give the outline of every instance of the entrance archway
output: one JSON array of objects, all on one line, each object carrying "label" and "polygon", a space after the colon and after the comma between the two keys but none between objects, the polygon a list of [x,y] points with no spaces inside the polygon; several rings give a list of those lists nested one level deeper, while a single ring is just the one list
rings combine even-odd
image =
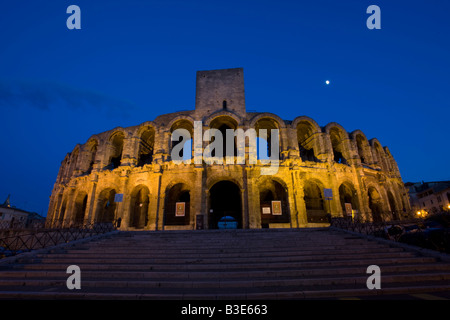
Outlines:
[{"label": "entrance archway", "polygon": [[97,201],[96,222],[103,223],[110,223],[114,222],[115,216],[116,205],[115,201],[115,197],[116,191],[108,188],[102,191],[99,195]]},{"label": "entrance archway", "polygon": [[167,189],[166,194],[164,213],[164,226],[186,226],[190,224],[190,190],[188,186],[183,183],[179,183]]},{"label": "entrance archway", "polygon": [[352,184],[348,182],[345,182],[340,185],[339,190],[339,194],[343,215],[346,218],[347,214],[346,204],[351,204],[351,209],[355,212],[359,212],[359,209],[357,195],[356,190]]},{"label": "entrance archway", "polygon": [[83,224],[86,212],[88,195],[84,192],[80,192],[76,198],[75,203],[75,207],[74,222],[79,225]]},{"label": "entrance archway", "polygon": [[390,190],[387,192],[389,204],[392,215],[392,217],[394,220],[398,220],[399,219],[397,206],[393,195]]},{"label": "entrance archway", "polygon": [[234,183],[230,181],[220,181],[213,185],[210,190],[210,198],[209,221],[209,229],[219,229],[219,220],[227,216],[235,218],[237,224],[237,228],[242,228],[242,215],[241,192],[239,187]]},{"label": "entrance archway", "polygon": [[133,228],[141,229],[147,226],[148,220],[149,193],[148,187],[140,185],[136,187],[131,194],[131,198],[130,205],[131,205],[130,212],[130,217],[129,226]]},{"label": "entrance archway", "polygon": [[381,222],[383,221],[382,214],[382,205],[381,201],[382,201],[381,197],[379,193],[374,187],[370,187],[368,191],[369,203],[369,207],[372,213],[372,218],[373,222]]},{"label": "entrance archway", "polygon": [[288,194],[286,189],[278,182],[274,180],[266,179],[259,187],[260,202],[261,224],[262,228],[269,228],[270,224],[283,223],[289,223],[290,221]]},{"label": "entrance archway", "polygon": [[323,188],[319,184],[314,181],[306,181],[304,188],[304,198],[306,209],[307,219],[308,223],[322,223],[327,222],[327,214],[325,210],[324,202],[324,198],[322,192]]}]

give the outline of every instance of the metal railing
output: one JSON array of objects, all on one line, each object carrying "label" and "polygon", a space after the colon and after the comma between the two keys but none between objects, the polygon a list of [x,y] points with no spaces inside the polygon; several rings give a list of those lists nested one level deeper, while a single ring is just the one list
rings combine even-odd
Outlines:
[{"label": "metal railing", "polygon": [[0,234],[0,259],[6,257],[17,255],[17,254],[34,250],[41,249],[57,245],[106,233],[116,230],[116,226],[112,223],[96,223],[94,224],[80,224],[67,227],[38,228],[30,229],[11,229],[3,230]]},{"label": "metal railing", "polygon": [[391,240],[441,252],[450,253],[450,228],[433,220],[413,219],[376,222],[366,222],[350,219],[352,218],[331,218],[330,227],[334,227],[340,229],[347,230],[362,234]]}]

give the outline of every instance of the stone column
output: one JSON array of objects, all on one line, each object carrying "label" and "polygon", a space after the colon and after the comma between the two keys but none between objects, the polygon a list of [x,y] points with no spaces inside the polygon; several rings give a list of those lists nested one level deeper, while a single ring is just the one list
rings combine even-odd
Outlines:
[{"label": "stone column", "polygon": [[297,209],[297,215],[298,227],[306,227],[308,223],[307,218],[306,206],[304,198],[304,186],[302,182],[299,177],[299,172],[297,171],[293,173],[293,175],[295,183],[295,189],[294,194],[296,199]]},{"label": "stone column", "polygon": [[95,198],[97,186],[97,183],[98,179],[97,174],[93,174],[91,182],[92,182],[89,194],[88,195],[88,201],[86,209],[87,214],[87,218],[85,215],[85,223],[92,223],[94,222],[95,208],[96,199]]},{"label": "stone column", "polygon": [[249,229],[261,229],[261,218],[260,207],[259,194],[259,190],[255,182],[255,178],[253,176],[255,169],[250,168],[246,168],[248,171],[247,178],[248,200],[249,222]]}]

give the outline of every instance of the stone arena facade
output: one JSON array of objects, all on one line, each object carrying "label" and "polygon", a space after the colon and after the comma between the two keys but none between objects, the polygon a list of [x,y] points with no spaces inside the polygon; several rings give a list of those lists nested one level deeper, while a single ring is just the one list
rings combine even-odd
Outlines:
[{"label": "stone arena facade", "polygon": [[[222,216],[231,216],[236,220],[238,228],[291,228],[325,226],[331,217],[342,217],[348,215],[363,221],[380,221],[407,218],[410,214],[409,196],[403,182],[396,162],[387,147],[383,147],[377,139],[368,139],[360,129],[349,133],[338,123],[330,123],[323,127],[307,116],[300,116],[292,120],[284,120],[272,113],[246,112],[243,68],[197,72],[197,81],[195,110],[165,114],[136,126],[124,128],[120,127],[92,136],[86,143],[78,145],[63,159],[50,199],[47,221],[53,224],[71,225],[81,223],[98,223],[115,222],[120,218],[120,230],[155,230],[208,229],[217,228]],[[226,129],[255,129],[257,133],[262,129],[279,129],[279,169],[274,175],[261,175],[262,163],[251,164],[248,160],[248,140],[246,144],[246,160],[244,164],[173,163],[170,153],[175,144],[170,137],[176,129],[185,129],[193,135],[195,121],[201,121],[204,131],[214,127],[222,132]],[[332,198],[326,198],[327,194],[331,188]]]}]

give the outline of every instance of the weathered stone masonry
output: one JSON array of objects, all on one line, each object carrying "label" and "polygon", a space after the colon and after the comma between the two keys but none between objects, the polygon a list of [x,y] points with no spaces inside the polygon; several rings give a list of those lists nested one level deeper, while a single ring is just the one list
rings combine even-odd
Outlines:
[{"label": "weathered stone masonry", "polygon": [[[48,221],[64,224],[110,222],[122,217],[121,229],[195,229],[200,220],[205,228],[214,228],[222,215],[232,215],[238,220],[240,228],[287,227],[295,228],[322,225],[328,213],[334,216],[345,216],[345,203],[351,203],[356,218],[370,221],[398,219],[410,215],[408,192],[404,187],[397,164],[387,147],[383,148],[377,139],[368,140],[360,129],[349,133],[334,121],[321,128],[312,118],[300,116],[291,121],[283,120],[274,113],[246,112],[243,73],[242,68],[197,72],[196,110],[165,114],[136,126],[116,129],[91,136],[86,143],[77,146],[63,159],[50,199]],[[280,166],[277,174],[269,176],[260,175],[262,164],[226,165],[187,164],[175,165],[171,160],[171,134],[175,129],[184,128],[193,135],[194,121],[202,121],[204,131],[209,128],[228,129],[279,129],[280,135]],[[262,212],[274,199],[282,202],[282,215],[273,215]],[[186,202],[185,217],[175,216],[175,202]],[[333,199],[329,201],[324,199],[324,188],[332,188]],[[114,202],[114,194],[123,194],[123,202]]]}]

